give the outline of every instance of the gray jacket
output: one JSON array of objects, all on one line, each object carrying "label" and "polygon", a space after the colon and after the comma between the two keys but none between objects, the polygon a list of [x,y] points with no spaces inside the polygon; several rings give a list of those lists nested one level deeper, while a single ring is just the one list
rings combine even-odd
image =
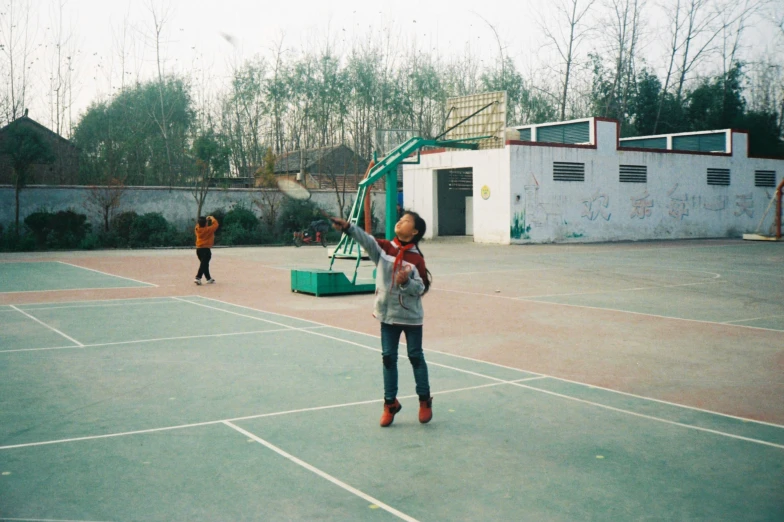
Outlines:
[{"label": "gray jacket", "polygon": [[[403,259],[402,264],[411,268],[408,281],[403,285],[393,284],[393,270],[398,246],[391,242],[383,240],[378,241],[359,227],[353,225],[345,232],[358,243],[376,265],[376,295],[374,309],[374,315],[380,322],[390,324],[423,325],[424,314],[421,299],[425,289],[424,283],[416,266],[410,262]],[[419,251],[414,247],[407,252],[420,256]]]}]

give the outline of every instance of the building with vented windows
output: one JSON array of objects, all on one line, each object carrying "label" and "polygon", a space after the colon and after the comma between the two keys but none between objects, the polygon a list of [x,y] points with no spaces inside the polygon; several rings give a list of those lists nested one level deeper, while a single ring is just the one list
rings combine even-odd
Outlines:
[{"label": "building with vented windows", "polygon": [[[748,133],[733,129],[627,138],[620,138],[618,121],[598,118],[506,128],[499,148],[472,150],[440,149],[421,153],[419,164],[405,166],[403,172],[404,206],[418,211],[428,223],[428,236],[473,235],[475,241],[490,244],[643,240],[687,238],[740,237],[744,233],[756,231],[784,174],[784,160],[748,156]],[[767,234],[773,223],[775,204],[763,223],[761,233]]]}]

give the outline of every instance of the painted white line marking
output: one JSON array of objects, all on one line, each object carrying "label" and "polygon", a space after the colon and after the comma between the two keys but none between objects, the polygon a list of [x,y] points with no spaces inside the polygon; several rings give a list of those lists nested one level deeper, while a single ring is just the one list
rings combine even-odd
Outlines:
[{"label": "painted white line marking", "polygon": [[51,518],[6,518],[0,517],[0,522],[6,521],[11,522],[100,522],[95,520],[63,520]]},{"label": "painted white line marking", "polygon": [[29,308],[21,308],[27,311],[39,311],[67,309],[99,308],[113,307],[142,306],[172,304],[179,305],[179,303],[175,303],[170,300],[164,300],[160,301],[131,303],[101,304],[92,304],[64,306],[50,306],[46,307],[42,306]]},{"label": "painted white line marking", "polygon": [[[434,351],[435,353],[472,360],[486,364],[489,364],[537,375],[594,388],[602,389],[611,392],[635,397],[640,399],[658,402],[686,409],[708,413],[714,415],[741,420],[745,422],[762,424],[779,428],[784,428],[784,425],[780,425],[731,415],[681,404],[673,403],[657,399],[651,398],[611,389],[570,380],[517,368],[508,367],[480,360],[447,353]],[[294,319],[305,320],[272,312],[268,312],[241,305],[236,305],[223,301],[212,298],[203,298],[204,299],[213,301],[228,305],[251,310],[258,312],[271,314]],[[310,322],[338,330],[360,335],[369,336],[380,340],[380,337],[365,333],[320,323],[311,320]],[[706,321],[673,318],[661,316],[655,316],[667,319],[672,319],[705,323]],[[638,315],[649,315],[635,312],[626,312]],[[545,304],[559,304],[557,303],[541,302]],[[605,311],[608,309],[597,308],[597,310]],[[710,324],[722,324],[720,323],[713,323],[707,322]],[[495,296],[485,295],[489,298]]]},{"label": "painted white line marking", "polygon": [[767,331],[781,332],[782,330],[776,329],[734,324],[712,321],[692,319],[638,312],[626,310],[593,306],[562,303],[538,300],[533,298],[517,297],[512,297],[456,290],[450,290],[432,287],[431,291],[466,294],[495,299],[501,299],[525,303],[535,303],[554,306],[561,306],[627,314],[671,320],[704,324],[729,326],[739,328]]},{"label": "painted white line marking", "polygon": [[[450,357],[461,359],[506,369],[531,374],[537,376],[556,378],[554,377],[539,373],[496,363],[465,356],[454,354],[428,348],[426,353],[434,353]],[[332,328],[357,334],[375,338],[380,340],[379,336],[362,332],[348,330],[337,327],[324,325],[327,328]],[[407,346],[405,342],[401,341],[400,346]],[[429,359],[427,364],[430,364]]]},{"label": "painted white line marking", "polygon": [[776,428],[784,429],[784,425],[777,424],[758,420],[745,418],[728,414],[713,411],[692,406],[684,405],[664,400],[647,397],[631,393],[612,389],[596,385],[589,384],[553,376],[545,375],[545,377],[552,379],[579,385],[589,388],[599,389],[604,391],[636,398],[648,401],[652,401],[670,406],[696,411],[716,416],[724,417],[749,423],[764,425]]},{"label": "painted white line marking", "polygon": [[225,420],[224,424],[247,437],[252,439],[285,458],[347,491],[373,504],[403,520],[410,522],[417,522],[417,520],[369,495],[343,482],[329,474],[286,452],[256,435],[233,424]]},{"label": "painted white line marking", "polygon": [[784,315],[779,314],[781,315],[775,315],[765,316],[753,318],[736,320],[731,321],[727,321],[721,324],[730,324],[744,322],[761,320],[766,319],[779,318],[784,317]]},{"label": "painted white line marking", "polygon": [[[190,336],[184,336],[123,341],[116,342],[102,343],[86,344],[77,348],[87,348],[113,346],[153,342],[207,338],[246,335],[271,333],[280,332],[290,332],[294,330],[288,328],[279,329],[261,330],[243,332],[234,332],[218,334],[206,334]],[[40,351],[70,349],[75,349],[75,346],[62,346],[60,347],[28,348],[24,349],[0,350],[0,353],[9,353],[35,351]],[[302,330],[311,329],[324,328],[323,326],[304,327]]]},{"label": "painted white line marking", "polygon": [[784,449],[784,445],[751,438],[720,431],[682,423],[639,413],[574,397],[518,383],[510,383],[512,385],[539,392],[582,403],[617,412],[655,421],[718,435],[774,447],[780,449]]},{"label": "painted white line marking", "polygon": [[126,287],[90,287],[86,288],[82,287],[77,288],[55,289],[30,290],[26,291],[8,291],[0,292],[0,294],[16,294],[39,293],[59,292],[95,290],[111,290],[115,289],[122,290],[150,288],[137,286],[136,287],[128,286]]},{"label": "painted white line marking", "polygon": [[593,310],[614,312],[621,313],[666,319],[670,320],[713,325],[720,325],[746,329],[777,332],[783,332],[780,329],[768,328],[744,325],[728,324],[720,322],[703,320],[692,319],[637,312],[610,308],[595,307],[591,306],[549,302],[547,301],[529,300],[528,302],[553,305],[589,309]]},{"label": "painted white line marking", "polygon": [[562,267],[548,267],[546,268],[538,268],[516,269],[491,270],[467,272],[445,273],[438,273],[439,277],[448,277],[457,276],[474,275],[495,274],[499,273],[522,272],[535,272],[559,270],[567,270],[570,268]]},{"label": "painted white line marking", "polygon": [[[317,332],[310,331],[303,328],[289,327],[293,330],[304,331],[310,334],[315,335],[343,343],[349,344],[380,353],[381,349],[369,346],[359,343]],[[472,375],[483,378],[504,382],[505,380],[466,370],[439,363],[428,361],[428,365],[437,366]],[[278,325],[287,326],[265,319],[230,311],[216,307],[184,300],[183,301],[207,308],[257,320],[267,322],[271,322]]]},{"label": "painted white line marking", "polygon": [[[85,441],[144,434],[213,425],[229,421],[233,422],[300,413],[378,403],[383,403],[383,398],[363,401],[353,402],[275,412],[232,418],[158,428],[80,437],[65,439],[18,444],[5,446],[0,446],[0,450],[4,450]],[[509,381],[500,383],[492,383],[456,389],[434,392],[433,395],[441,395],[466,391],[471,391],[483,388],[498,386],[519,381]],[[419,398],[416,394],[399,397],[400,400]]]},{"label": "painted white line marking", "polygon": [[118,275],[100,271],[98,270],[85,267],[62,261],[56,261],[59,263],[82,269],[95,272],[101,274],[112,277],[131,281],[153,287],[158,287],[158,285]]},{"label": "painted white line marking", "polygon": [[76,344],[80,347],[83,347],[84,345],[78,341],[55,328],[49,325],[20,309],[15,307],[13,304],[11,307],[26,316],[30,318],[49,329],[57,333],[72,342]]},{"label": "painted white line marking", "polygon": [[[174,299],[197,306],[204,307],[210,309],[216,310],[238,316],[270,323],[286,328],[289,328],[295,330],[299,328],[266,319],[261,318],[227,310],[191,301],[177,297],[174,298]],[[311,322],[304,320],[299,320],[305,322]]]},{"label": "painted white line marking", "polygon": [[527,295],[515,297],[514,299],[523,300],[556,297],[576,296],[610,294],[618,292],[641,291],[669,288],[693,286],[713,284],[722,284],[727,282],[725,281],[705,281],[707,282],[702,282],[668,285],[657,285],[644,287],[624,288],[586,292],[572,293],[547,294],[539,295]]},{"label": "painted white line marking", "polygon": [[[175,300],[175,295],[170,297],[137,297],[123,298],[101,299],[78,300],[62,302],[62,304],[75,303],[85,304],[90,303],[102,303],[123,302],[132,301],[136,303],[128,303],[130,304],[137,304],[152,303],[158,301],[162,301]],[[12,303],[17,306],[30,306],[52,304],[61,304],[56,302],[48,301],[33,303]],[[134,287],[120,287],[120,289],[125,289],[132,288]],[[190,294],[186,297],[193,297]]]}]

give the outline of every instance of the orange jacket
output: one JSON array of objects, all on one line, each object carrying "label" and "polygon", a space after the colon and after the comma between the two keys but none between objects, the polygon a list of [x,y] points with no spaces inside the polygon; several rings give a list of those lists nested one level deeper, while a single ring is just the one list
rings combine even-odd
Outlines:
[{"label": "orange jacket", "polygon": [[214,244],[214,235],[219,225],[217,221],[214,217],[210,216],[208,217],[212,220],[212,224],[205,227],[201,227],[197,224],[195,227],[196,241],[196,248],[211,248]]}]

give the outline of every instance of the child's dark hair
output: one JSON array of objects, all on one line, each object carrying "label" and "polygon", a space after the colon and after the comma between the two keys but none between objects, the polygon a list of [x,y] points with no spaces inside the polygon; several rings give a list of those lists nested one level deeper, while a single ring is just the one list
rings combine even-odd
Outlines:
[{"label": "child's dark hair", "polygon": [[[414,227],[417,231],[417,234],[412,238],[412,242],[416,245],[417,249],[422,257],[425,257],[421,250],[419,243],[426,231],[426,222],[417,212],[406,210],[402,212],[401,216],[410,215],[414,221]],[[425,286],[425,290],[423,294],[428,292],[432,282],[432,275],[429,270],[426,269],[425,277],[422,278]]]},{"label": "child's dark hair", "polygon": [[198,226],[201,227],[206,227],[207,225],[206,217],[202,216],[201,215],[198,219]]}]

